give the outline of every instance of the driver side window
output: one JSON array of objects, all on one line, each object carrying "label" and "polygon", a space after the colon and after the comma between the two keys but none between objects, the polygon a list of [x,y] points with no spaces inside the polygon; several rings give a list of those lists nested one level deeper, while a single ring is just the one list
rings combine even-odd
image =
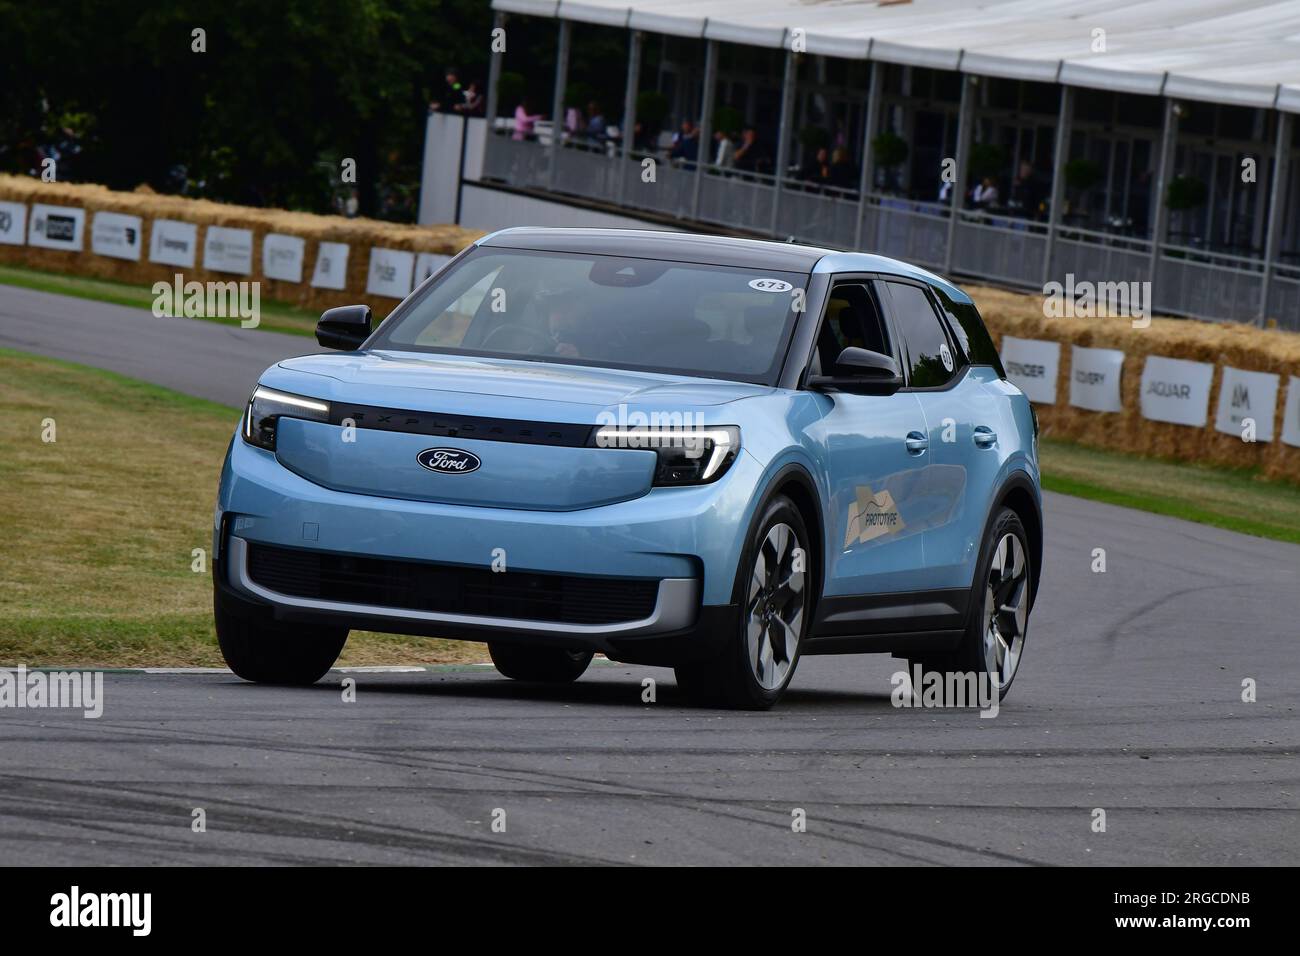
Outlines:
[{"label": "driver side window", "polygon": [[852,346],[891,355],[892,351],[888,335],[874,292],[866,280],[836,282],[831,291],[818,335],[811,374],[832,375],[836,360],[843,349]]}]

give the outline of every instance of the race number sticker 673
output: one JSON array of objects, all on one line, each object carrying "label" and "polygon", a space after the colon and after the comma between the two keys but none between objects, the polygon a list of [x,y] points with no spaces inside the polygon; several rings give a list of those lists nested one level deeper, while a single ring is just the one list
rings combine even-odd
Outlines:
[{"label": "race number sticker 673", "polygon": [[779,293],[791,291],[793,287],[791,283],[776,279],[770,278],[759,278],[748,281],[749,287],[757,291],[773,293]]}]

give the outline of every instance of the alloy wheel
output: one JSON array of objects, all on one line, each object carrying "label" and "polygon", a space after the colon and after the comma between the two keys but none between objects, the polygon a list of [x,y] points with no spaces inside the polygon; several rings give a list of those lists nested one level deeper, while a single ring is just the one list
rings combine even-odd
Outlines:
[{"label": "alloy wheel", "polygon": [[985,599],[984,657],[986,669],[990,675],[997,678],[1001,688],[1008,687],[1015,675],[1023,647],[1028,615],[1028,566],[1023,545],[1019,537],[1012,533],[1005,533],[999,541],[990,566]]},{"label": "alloy wheel", "polygon": [[767,691],[782,686],[794,662],[804,626],[807,553],[793,528],[784,522],[771,526],[756,554],[748,588],[746,611],[747,656],[751,670],[758,684]]}]

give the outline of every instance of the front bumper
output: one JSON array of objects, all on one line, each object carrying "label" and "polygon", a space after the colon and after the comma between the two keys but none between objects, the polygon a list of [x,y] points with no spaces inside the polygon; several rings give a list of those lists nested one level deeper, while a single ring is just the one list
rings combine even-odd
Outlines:
[{"label": "front bumper", "polygon": [[[214,544],[217,599],[230,613],[266,615],[278,620],[343,624],[351,628],[475,640],[513,640],[598,650],[616,659],[655,662],[708,652],[715,635],[728,632],[736,617],[731,593],[760,467],[743,452],[723,479],[708,486],[655,490],[642,498],[578,511],[554,512],[491,508],[385,498],[330,490],[281,467],[273,454],[235,439],[228,454],[219,492]],[[511,570],[577,576],[653,579],[659,583],[653,610],[634,619],[588,624],[530,620],[514,616],[451,613],[333,599],[328,593],[303,598],[257,581],[247,572],[249,543],[330,553],[487,568],[500,559]]]}]

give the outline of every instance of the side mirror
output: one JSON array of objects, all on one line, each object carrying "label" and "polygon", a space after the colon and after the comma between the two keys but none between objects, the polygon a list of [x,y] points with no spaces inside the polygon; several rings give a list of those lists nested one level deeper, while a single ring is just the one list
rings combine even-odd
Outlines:
[{"label": "side mirror", "polygon": [[328,348],[345,351],[354,351],[370,336],[372,323],[372,312],[368,305],[349,305],[330,309],[324,312],[316,327],[316,338],[319,344]]},{"label": "side mirror", "polygon": [[837,357],[833,376],[813,376],[808,379],[808,386],[818,390],[829,389],[875,395],[891,395],[903,386],[902,374],[896,361],[890,356],[863,348],[850,346],[844,349]]}]

